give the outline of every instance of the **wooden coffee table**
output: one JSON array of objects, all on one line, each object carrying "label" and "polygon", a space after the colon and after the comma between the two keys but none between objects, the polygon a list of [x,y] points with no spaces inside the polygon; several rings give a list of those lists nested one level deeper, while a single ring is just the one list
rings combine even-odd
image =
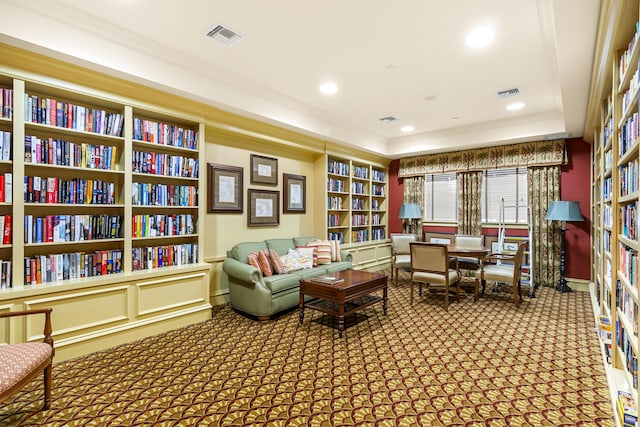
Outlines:
[{"label": "wooden coffee table", "polygon": [[[345,316],[378,302],[382,302],[384,315],[387,313],[387,275],[355,270],[347,270],[339,272],[327,274],[344,280],[340,283],[330,284],[313,281],[311,277],[300,281],[299,321],[303,324],[305,307],[323,312],[336,317],[338,321],[338,329],[340,338],[345,328]],[[382,296],[373,294],[382,289]],[[305,296],[314,297],[305,303]]]}]

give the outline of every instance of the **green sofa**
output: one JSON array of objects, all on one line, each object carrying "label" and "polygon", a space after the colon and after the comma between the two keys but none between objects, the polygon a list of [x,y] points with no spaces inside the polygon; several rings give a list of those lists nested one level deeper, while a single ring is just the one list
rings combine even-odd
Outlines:
[{"label": "green sofa", "polygon": [[346,270],[352,268],[352,254],[344,250],[340,251],[341,261],[328,264],[322,264],[317,267],[297,271],[285,274],[275,274],[269,277],[263,277],[262,272],[246,262],[249,254],[264,249],[274,249],[279,256],[287,254],[290,248],[300,247],[318,239],[314,237],[299,237],[295,238],[286,238],[270,239],[260,242],[245,242],[234,245],[232,249],[227,252],[227,256],[223,263],[223,271],[227,274],[230,300],[231,306],[240,311],[255,316],[260,320],[267,320],[273,315],[279,312],[299,305],[299,279]]}]

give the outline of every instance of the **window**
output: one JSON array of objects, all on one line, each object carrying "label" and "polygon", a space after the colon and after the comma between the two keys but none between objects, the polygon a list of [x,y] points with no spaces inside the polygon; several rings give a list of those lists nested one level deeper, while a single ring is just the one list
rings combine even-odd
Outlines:
[{"label": "window", "polygon": [[436,222],[457,222],[457,198],[456,193],[457,189],[455,173],[445,173],[441,174],[430,174],[426,176],[425,183],[425,199],[424,220]]},{"label": "window", "polygon": [[527,179],[526,168],[511,168],[507,169],[488,170],[483,173],[482,207],[482,218],[483,222],[494,223],[499,223],[501,219],[507,223],[527,223]]}]

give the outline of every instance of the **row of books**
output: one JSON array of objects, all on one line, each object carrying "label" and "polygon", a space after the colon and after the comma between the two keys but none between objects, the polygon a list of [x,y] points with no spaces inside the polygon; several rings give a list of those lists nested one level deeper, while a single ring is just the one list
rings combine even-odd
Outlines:
[{"label": "row of books", "polygon": [[622,390],[618,390],[618,395],[616,401],[616,411],[618,415],[618,418],[623,427],[637,427],[638,419],[637,405],[633,394]]},{"label": "row of books", "polygon": [[0,260],[0,289],[12,288],[12,270],[11,272],[12,266],[11,261],[4,260]]},{"label": "row of books", "polygon": [[132,204],[138,206],[197,206],[197,189],[195,186],[142,183],[134,182],[132,185]]},{"label": "row of books", "polygon": [[372,199],[371,202],[371,209],[374,210],[380,210],[381,205],[379,200],[375,199]]},{"label": "row of books", "polygon": [[627,48],[621,55],[619,62],[619,81],[623,81],[622,80],[628,69],[631,65],[631,60],[633,56],[634,49],[635,49],[639,38],[638,23],[636,23],[636,31],[633,36],[629,43]]},{"label": "row of books", "polygon": [[341,224],[340,220],[340,216],[337,214],[328,214],[328,227],[339,227]]},{"label": "row of books", "polygon": [[199,160],[190,157],[173,155],[151,152],[133,151],[133,172],[146,173],[156,175],[197,178],[199,173]]},{"label": "row of books", "polygon": [[352,209],[355,210],[364,210],[365,208],[365,199],[357,198],[353,198],[352,201]]},{"label": "row of books", "polygon": [[2,244],[12,244],[12,215],[0,215],[0,240]]},{"label": "row of books", "polygon": [[373,170],[372,171],[372,180],[375,181],[380,182],[384,182],[385,180],[385,174],[383,171]]},{"label": "row of books", "polygon": [[179,245],[171,245],[151,247],[138,247],[132,249],[132,268],[134,271],[146,269],[150,269],[171,266],[178,266],[196,263],[198,262],[198,244],[183,244]]},{"label": "row of books", "polygon": [[376,213],[371,215],[371,224],[375,226],[376,225],[381,225],[382,223],[382,215],[378,213]]},{"label": "row of books", "polygon": [[352,231],[352,242],[356,243],[359,242],[365,242],[369,240],[369,231],[366,229],[362,230],[356,230]]},{"label": "row of books", "polygon": [[372,190],[372,195],[377,196],[381,196],[381,197],[385,195],[385,190],[384,186],[378,185],[373,185]]},{"label": "row of books", "polygon": [[97,145],[86,143],[75,143],[65,140],[50,138],[40,138],[28,134],[25,138],[25,163],[56,165],[85,168],[107,170],[115,170],[118,162],[117,157],[117,147],[108,145]]},{"label": "row of books", "polygon": [[361,194],[365,194],[365,186],[363,183],[359,182],[352,182],[351,187],[351,191],[352,193]]},{"label": "row of books", "polygon": [[358,166],[354,166],[353,169],[353,176],[357,178],[366,179],[368,179],[369,168],[368,167]]},{"label": "row of books", "polygon": [[613,164],[613,150],[607,150],[604,154],[604,171],[608,171],[612,168]]},{"label": "row of books", "polygon": [[0,161],[12,161],[12,145],[11,132],[5,131],[0,130]]},{"label": "row of books", "polygon": [[75,104],[72,103],[25,93],[24,97],[25,113],[24,121],[29,122],[36,123],[80,131],[113,136],[122,136],[123,123],[124,119],[123,114]]},{"label": "row of books", "polygon": [[13,199],[13,179],[11,171],[4,173],[0,173],[0,203],[4,202],[5,203],[12,203]]},{"label": "row of books", "polygon": [[620,206],[620,232],[627,238],[633,240],[638,240],[638,225],[637,206],[637,202],[631,204]]},{"label": "row of books", "polygon": [[32,215],[25,215],[25,228],[24,243],[63,242],[73,242],[104,239],[118,238],[122,237],[121,227],[122,223],[122,217],[114,215],[48,215],[44,217],[35,217]]},{"label": "row of books", "polygon": [[619,144],[618,149],[619,156],[622,157],[637,141],[638,137],[640,134],[640,115],[636,112],[628,119],[624,123],[619,130],[618,135]]},{"label": "row of books", "polygon": [[353,214],[352,216],[352,220],[351,222],[352,226],[364,226],[368,225],[368,216],[365,214]]},{"label": "row of books", "polygon": [[639,188],[639,159],[637,158],[620,167],[620,195],[623,196],[636,192]]},{"label": "row of books", "polygon": [[622,352],[627,372],[632,376],[632,385],[634,389],[637,389],[638,383],[638,365],[637,356],[634,351],[630,340],[633,339],[637,340],[637,337],[630,337],[630,331],[626,331],[622,323],[619,319],[616,319],[615,325],[616,327],[616,331],[617,345]]},{"label": "row of books", "polygon": [[604,125],[603,130],[602,146],[604,147],[608,145],[613,135],[614,128],[613,117],[609,116]]},{"label": "row of books", "polygon": [[628,331],[633,334],[635,340],[637,339],[638,329],[637,323],[638,315],[638,307],[634,299],[634,297],[624,285],[618,280],[616,282],[616,306],[619,314],[624,316],[632,327],[632,331]]},{"label": "row of books", "polygon": [[345,183],[342,179],[337,179],[329,178],[328,181],[328,191],[341,192],[345,192],[346,190]]},{"label": "row of books", "polygon": [[619,258],[620,270],[627,280],[631,286],[637,288],[639,280],[638,261],[638,254],[636,250],[628,247],[620,242],[619,247]]},{"label": "row of books", "polygon": [[12,119],[13,113],[13,93],[12,89],[8,88],[0,88],[0,117],[6,118],[8,119]]},{"label": "row of books", "polygon": [[138,117],[134,117],[133,138],[137,140],[147,142],[196,150],[198,147],[198,132],[195,130],[161,122],[146,119]]},{"label": "row of books", "polygon": [[24,176],[24,202],[31,203],[54,204],[87,204],[108,205],[115,204],[116,197],[115,188],[115,183],[101,180],[91,180],[76,178],[69,180],[53,177]]},{"label": "row of books", "polygon": [[344,243],[344,233],[342,232],[329,232],[327,235],[327,240],[336,240],[340,242],[341,244]]},{"label": "row of books", "polygon": [[328,209],[342,209],[342,198],[340,197],[335,196],[331,196],[329,197],[328,198]]},{"label": "row of books", "polygon": [[327,169],[328,173],[336,174],[341,175],[348,176],[349,174],[349,165],[345,163],[342,162],[329,159],[328,161],[328,165]]},{"label": "row of books", "polygon": [[603,179],[603,199],[606,200],[611,199],[613,191],[613,181],[611,177],[610,177]]},{"label": "row of books", "polygon": [[159,215],[133,215],[132,220],[132,233],[134,238],[147,237],[176,236],[193,234],[195,229],[193,215],[189,214],[173,215],[157,214]]},{"label": "row of books", "polygon": [[376,228],[372,229],[372,239],[375,240],[382,240],[386,239],[386,232],[384,228]]},{"label": "row of books", "polygon": [[627,110],[634,101],[637,96],[637,91],[639,83],[638,78],[639,76],[638,71],[637,66],[629,83],[629,86],[622,96],[622,110],[623,116],[627,111]]},{"label": "row of books", "polygon": [[24,258],[24,283],[27,285],[35,285],[71,279],[76,279],[120,273],[122,270],[122,250],[118,249],[89,252],[90,253],[78,252],[33,256]]}]

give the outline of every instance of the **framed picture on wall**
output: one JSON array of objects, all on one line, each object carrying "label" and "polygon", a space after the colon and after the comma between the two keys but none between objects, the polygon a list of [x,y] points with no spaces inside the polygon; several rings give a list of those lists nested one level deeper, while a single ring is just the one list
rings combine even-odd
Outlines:
[{"label": "framed picture on wall", "polygon": [[207,166],[207,211],[210,213],[243,213],[243,167],[238,167],[208,163]]},{"label": "framed picture on wall", "polygon": [[279,191],[252,189],[248,189],[248,208],[249,214],[247,217],[249,227],[264,226],[275,226],[279,225]]},{"label": "framed picture on wall", "polygon": [[283,195],[284,199],[283,203],[283,213],[306,213],[306,177],[301,175],[287,174],[283,174]]},{"label": "framed picture on wall", "polygon": [[251,184],[278,185],[278,162],[276,158],[265,157],[260,155],[250,154],[251,164]]}]

